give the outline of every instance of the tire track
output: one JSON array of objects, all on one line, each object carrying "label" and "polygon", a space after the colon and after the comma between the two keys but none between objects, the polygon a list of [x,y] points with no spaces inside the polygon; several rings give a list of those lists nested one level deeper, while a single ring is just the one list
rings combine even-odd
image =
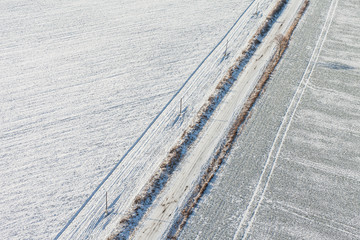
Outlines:
[{"label": "tire track", "polygon": [[248,237],[256,216],[262,203],[272,175],[274,170],[284,142],[299,104],[306,89],[323,47],[325,41],[337,8],[338,0],[332,0],[331,5],[328,12],[327,17],[309,62],[285,115],[283,120],[272,145],[271,149],[262,172],[260,178],[253,195],[247,207],[239,225],[234,235],[233,239],[238,239],[241,235],[241,239],[245,239]]}]

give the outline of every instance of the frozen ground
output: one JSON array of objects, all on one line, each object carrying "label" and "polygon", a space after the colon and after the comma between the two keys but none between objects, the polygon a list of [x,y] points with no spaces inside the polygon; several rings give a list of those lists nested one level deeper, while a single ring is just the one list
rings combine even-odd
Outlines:
[{"label": "frozen ground", "polygon": [[[236,50],[241,52],[241,44],[251,33],[251,29],[235,28],[232,35],[228,35],[230,56],[225,62],[221,57],[226,45],[220,41],[239,17],[253,1],[170,1],[166,2],[137,0],[123,2],[109,0],[101,1],[41,1],[3,0],[0,5],[0,177],[1,196],[0,201],[0,236],[7,239],[47,239],[55,237],[84,203],[114,166],[118,163],[152,122],[175,95],[199,65],[209,55],[208,60],[203,63],[203,71],[193,75],[193,91],[184,102],[184,107],[188,107],[183,119],[171,119],[170,125],[177,127],[180,132],[186,127],[201,104],[218,79],[228,68],[236,56]],[[177,133],[160,148],[150,152],[158,159],[175,142]],[[254,30],[260,21],[255,20],[251,22]],[[109,197],[114,203],[114,196]],[[172,109],[179,105],[174,103]],[[145,151],[138,155],[150,153]]]},{"label": "frozen ground", "polygon": [[343,1],[332,0],[320,1],[312,0],[308,10],[294,34],[288,50],[263,94],[252,111],[252,115],[244,130],[240,135],[230,157],[221,169],[191,217],[179,239],[360,239],[360,220],[359,216],[360,204],[360,153],[359,149],[360,143],[360,64],[359,26],[360,6],[357,0]]}]

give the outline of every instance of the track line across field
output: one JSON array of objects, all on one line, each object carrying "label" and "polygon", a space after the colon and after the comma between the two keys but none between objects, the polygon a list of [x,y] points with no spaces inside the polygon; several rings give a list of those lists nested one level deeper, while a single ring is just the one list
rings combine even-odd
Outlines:
[{"label": "track line across field", "polygon": [[[284,117],[279,129],[274,140],[263,170],[253,195],[249,203],[238,227],[234,235],[233,239],[238,239],[240,234],[243,232],[241,239],[246,239],[251,229],[253,223],[263,200],[272,175],[274,170],[284,142],[291,125],[294,116],[303,96],[319,57],[322,49],[335,14],[336,9],[338,4],[338,0],[332,0],[331,5],[328,12],[327,17],[314,49],[312,55],[301,80]],[[272,159],[275,152],[276,151],[274,159]],[[280,138],[281,136],[280,144],[278,143]]]}]

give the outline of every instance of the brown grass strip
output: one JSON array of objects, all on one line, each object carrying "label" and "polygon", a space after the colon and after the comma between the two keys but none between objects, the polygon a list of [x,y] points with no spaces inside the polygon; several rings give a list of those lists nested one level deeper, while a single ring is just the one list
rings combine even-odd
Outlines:
[{"label": "brown grass strip", "polygon": [[253,92],[248,99],[228,134],[226,142],[217,152],[215,157],[201,179],[201,181],[193,193],[193,198],[189,199],[188,203],[182,211],[181,218],[177,222],[177,229],[174,225],[173,230],[169,235],[167,239],[177,239],[181,231],[185,225],[192,211],[205,191],[208,185],[221,165],[223,161],[230,151],[234,141],[245,125],[244,123],[250,118],[251,113],[251,109],[260,95],[266,83],[269,79],[272,73],[279,62],[289,43],[290,38],[300,19],[309,5],[309,0],[306,0],[298,12],[296,17],[284,36],[280,36],[278,39],[279,43],[277,52],[271,60],[259,81]]},{"label": "brown grass strip", "polygon": [[[216,108],[218,104],[228,91],[235,80],[234,75],[235,71],[241,71],[247,63],[260,43],[259,36],[266,35],[273,23],[272,21],[275,17],[283,8],[288,0],[280,0],[267,17],[265,21],[250,40],[247,46],[234,65],[230,67],[227,73],[217,86],[214,92],[200,109],[197,115],[195,123],[190,126],[182,135],[178,144],[171,149],[167,157],[160,166],[160,168],[152,177],[148,183],[144,188],[145,190],[135,198],[130,211],[121,219],[117,228],[122,230],[116,230],[106,239],[120,239],[125,238],[130,235],[149,206],[166,184],[168,179],[176,168],[182,159],[190,145],[196,140],[196,138]],[[277,60],[270,61],[271,68],[268,67],[256,88],[246,103],[244,108],[231,129],[224,147],[218,150],[217,156],[211,163],[208,169],[201,179],[201,183],[197,186],[191,199],[182,212],[182,219],[177,223],[178,229],[172,238],[176,238],[183,227],[192,210],[205,190],[208,184],[213,177],[215,172],[218,168],[229,150],[239,130],[239,127],[249,115],[249,111],[258,96],[266,81],[275,67],[287,45],[284,40],[291,37],[281,39],[280,49]]]}]

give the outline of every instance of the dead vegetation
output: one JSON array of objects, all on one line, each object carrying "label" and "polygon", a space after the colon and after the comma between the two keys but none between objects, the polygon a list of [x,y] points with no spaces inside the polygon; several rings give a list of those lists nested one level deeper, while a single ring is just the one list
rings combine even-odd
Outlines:
[{"label": "dead vegetation", "polygon": [[[106,239],[120,239],[127,238],[134,230],[137,224],[156,197],[165,186],[169,177],[174,171],[186,153],[189,147],[195,140],[207,121],[230,88],[236,79],[235,73],[241,71],[251,58],[262,39],[270,29],[277,16],[282,10],[287,2],[286,0],[280,0],[253,37],[251,39],[234,65],[230,67],[227,73],[216,87],[215,91],[201,108],[197,115],[195,123],[190,126],[182,135],[178,144],[171,149],[167,157],[162,163],[159,170],[154,174],[148,183],[144,188],[143,192],[134,199],[131,210],[120,221],[116,230]],[[192,210],[202,195],[214,175],[216,171],[231,148],[233,142],[239,131],[241,131],[240,126],[249,116],[249,112],[265,83],[281,57],[286,48],[292,32],[306,8],[304,6],[302,12],[298,14],[296,22],[284,37],[281,37],[279,50],[275,57],[270,63],[260,80],[254,91],[249,98],[239,116],[229,132],[226,142],[217,152],[216,156],[213,160],[193,193],[191,198],[182,212],[181,217],[173,228],[174,229],[168,238],[176,239],[181,230],[185,224]]]},{"label": "dead vegetation", "polygon": [[[210,165],[202,177],[200,182],[194,191],[186,206],[182,211],[181,217],[178,220],[171,233],[169,234],[168,239],[177,239],[181,231],[185,225],[193,209],[201,197],[223,161],[230,151],[233,143],[236,137],[245,125],[244,123],[251,117],[251,108],[255,103],[260,94],[263,90],[265,85],[281,58],[288,45],[291,36],[301,17],[305,11],[309,4],[309,0],[305,0],[305,1],[292,24],[284,36],[282,35],[277,36],[278,45],[277,52],[271,60],[259,81],[253,92],[248,99],[228,134],[225,144],[218,150]],[[275,8],[276,10],[271,12],[273,16],[282,9],[282,5],[287,2],[282,0],[278,4]]]}]

